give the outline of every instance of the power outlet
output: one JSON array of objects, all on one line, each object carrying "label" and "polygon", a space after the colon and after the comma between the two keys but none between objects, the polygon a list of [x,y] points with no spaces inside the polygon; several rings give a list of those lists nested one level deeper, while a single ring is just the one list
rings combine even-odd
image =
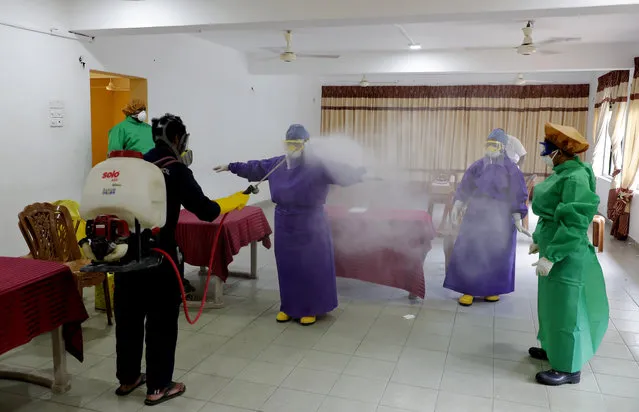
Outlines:
[{"label": "power outlet", "polygon": [[50,118],[50,127],[55,128],[63,127],[63,119],[61,118]]}]

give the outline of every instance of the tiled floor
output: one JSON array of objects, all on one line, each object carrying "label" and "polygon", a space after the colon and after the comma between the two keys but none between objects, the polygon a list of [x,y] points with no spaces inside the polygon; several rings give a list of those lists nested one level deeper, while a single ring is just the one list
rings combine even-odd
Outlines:
[{"label": "tiled floor", "polygon": [[[530,240],[519,238],[516,291],[495,304],[480,302],[469,308],[458,307],[455,294],[443,289],[443,255],[441,242],[437,240],[425,263],[428,299],[410,303],[405,292],[339,278],[340,308],[310,328],[273,321],[279,305],[273,252],[260,249],[259,281],[236,281],[228,290],[226,309],[208,310],[194,327],[181,320],[175,377],[189,386],[186,395],[154,409],[158,411],[203,412],[459,412],[571,412],[639,412],[639,298],[638,249],[606,239],[606,252],[599,256],[606,275],[612,320],[607,336],[596,357],[585,368],[581,385],[548,389],[532,382],[535,373],[548,365],[527,358],[527,348],[536,343],[536,278],[527,252]],[[70,357],[69,366],[74,375],[72,391],[58,396],[36,386],[0,380],[0,412],[54,412],[71,411],[134,412],[144,409],[142,390],[123,400],[112,394],[116,386],[114,329],[106,326],[105,316],[94,313],[85,325],[86,359],[82,365]],[[49,338],[44,335],[25,347],[0,357],[0,362],[7,366],[51,372]],[[237,267],[247,270],[248,254],[245,250],[237,260]],[[415,315],[415,319],[404,319],[407,314]],[[89,296],[86,305],[93,306]]]}]

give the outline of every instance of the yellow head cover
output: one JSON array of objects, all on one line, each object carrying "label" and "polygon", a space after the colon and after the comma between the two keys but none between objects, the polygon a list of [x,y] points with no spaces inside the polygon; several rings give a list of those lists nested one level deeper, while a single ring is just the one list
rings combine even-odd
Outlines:
[{"label": "yellow head cover", "polygon": [[146,109],[146,103],[143,101],[139,99],[134,99],[122,109],[123,114],[126,116],[130,116],[135,115]]},{"label": "yellow head cover", "polygon": [[552,143],[565,153],[575,155],[582,153],[588,150],[589,144],[585,138],[574,127],[562,125],[559,125],[547,122],[545,125],[545,139]]}]

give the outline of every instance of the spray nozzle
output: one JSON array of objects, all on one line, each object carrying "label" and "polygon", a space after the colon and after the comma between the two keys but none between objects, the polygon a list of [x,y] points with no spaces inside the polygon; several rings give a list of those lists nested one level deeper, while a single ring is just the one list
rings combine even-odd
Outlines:
[{"label": "spray nozzle", "polygon": [[254,195],[259,193],[259,189],[258,187],[253,185],[249,185],[248,188],[242,193],[248,195],[252,194]]}]

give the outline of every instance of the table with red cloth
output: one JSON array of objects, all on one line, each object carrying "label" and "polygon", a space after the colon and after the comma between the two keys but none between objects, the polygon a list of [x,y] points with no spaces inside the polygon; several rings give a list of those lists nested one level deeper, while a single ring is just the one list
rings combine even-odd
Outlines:
[{"label": "table with red cloth", "polygon": [[27,343],[37,336],[51,331],[53,343],[54,377],[50,379],[15,371],[0,370],[0,379],[14,379],[49,387],[55,392],[67,392],[70,388],[70,380],[66,370],[66,351],[82,362],[83,358],[83,345],[81,325],[88,317],[71,270],[62,263],[20,258],[0,257],[0,355]]},{"label": "table with red cloth", "polygon": [[[218,307],[223,306],[222,297],[222,284],[229,276],[229,266],[242,247],[251,245],[251,266],[249,278],[256,278],[257,270],[257,242],[261,242],[267,249],[271,247],[270,237],[272,230],[268,221],[261,208],[248,206],[241,210],[229,213],[225,219],[215,253],[213,272],[215,283],[214,295],[211,301],[207,301],[207,307]],[[206,275],[206,271],[209,264],[214,240],[221,222],[221,216],[213,222],[204,222],[200,220],[192,213],[182,209],[176,232],[177,242],[184,256],[184,261],[188,264],[201,267],[200,275]],[[201,299],[201,294],[195,293],[192,298],[198,306]]]},{"label": "table with red cloth", "polygon": [[432,246],[432,240],[437,236],[431,217],[427,212],[418,210],[394,210],[377,208],[360,209],[343,206],[326,206],[326,211],[332,230],[337,276],[365,281],[406,290],[412,296],[425,298],[424,261]]}]

